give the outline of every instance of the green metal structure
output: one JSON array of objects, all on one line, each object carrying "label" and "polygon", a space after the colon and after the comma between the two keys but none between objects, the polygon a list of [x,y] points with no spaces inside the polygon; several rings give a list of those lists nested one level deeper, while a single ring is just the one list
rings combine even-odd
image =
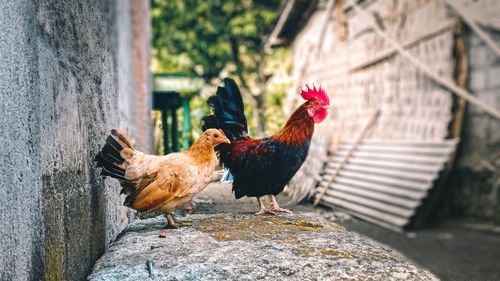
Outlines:
[{"label": "green metal structure", "polygon": [[[193,96],[198,94],[204,83],[202,79],[190,76],[179,74],[153,74],[153,110],[161,111],[162,116],[164,153],[177,152],[180,144],[183,150],[187,149],[191,145],[192,139],[192,130],[191,117],[190,100]],[[181,136],[182,138],[179,142],[179,136],[178,111],[182,106],[182,113]]]}]

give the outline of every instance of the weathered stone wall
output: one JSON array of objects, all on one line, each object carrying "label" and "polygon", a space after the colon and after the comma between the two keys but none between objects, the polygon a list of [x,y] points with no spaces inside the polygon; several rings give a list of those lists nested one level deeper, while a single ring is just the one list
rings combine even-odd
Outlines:
[{"label": "weathered stone wall", "polygon": [[0,147],[0,158],[2,163],[0,169],[0,280],[21,280],[34,279],[42,274],[43,258],[43,229],[41,204],[42,190],[41,156],[39,143],[41,139],[39,117],[40,111],[40,93],[36,90],[39,78],[38,73],[36,48],[36,36],[38,32],[34,27],[36,20],[36,7],[29,1],[1,1],[0,6],[0,27],[1,31],[0,50]]},{"label": "weathered stone wall", "polygon": [[[500,121],[496,120],[472,105],[468,105],[466,111],[458,154],[455,168],[450,178],[449,189],[451,196],[447,198],[449,209],[456,214],[474,216],[493,220],[500,224]],[[500,58],[496,58],[494,52],[475,34],[470,29],[467,33],[467,41],[469,64],[469,77],[468,86],[471,92],[479,98],[495,108],[500,108]],[[489,34],[500,44],[500,32],[489,30]]]},{"label": "weathered stone wall", "polygon": [[[133,121],[137,102],[134,88],[136,76],[132,61],[134,48],[148,49],[148,40],[142,40],[143,45],[133,43],[130,1],[80,1],[48,0],[34,1],[0,1],[0,117],[0,144],[2,148],[0,154],[0,192],[0,280],[83,280],[91,270],[94,262],[128,222],[127,210],[123,207],[117,183],[111,180],[102,181],[92,161],[110,129],[117,126],[124,126],[132,134],[143,125]],[[145,143],[152,142],[146,128],[142,137]],[[150,90],[146,87],[140,95],[146,99]]]}]

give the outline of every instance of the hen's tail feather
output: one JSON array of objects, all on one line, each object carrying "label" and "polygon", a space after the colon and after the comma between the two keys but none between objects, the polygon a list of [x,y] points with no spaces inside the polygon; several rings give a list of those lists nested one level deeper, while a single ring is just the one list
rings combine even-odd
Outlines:
[{"label": "hen's tail feather", "polygon": [[247,120],[244,114],[244,106],[242,97],[238,87],[233,79],[225,78],[224,81],[224,87],[218,87],[215,95],[210,97],[207,102],[213,111],[213,114],[202,118],[202,131],[211,128],[218,128],[222,129],[229,139],[232,140],[247,136],[248,132]]},{"label": "hen's tail feather", "polygon": [[113,129],[107,139],[105,144],[100,152],[96,156],[94,161],[97,161],[97,166],[102,168],[100,175],[103,176],[108,176],[124,181],[128,181],[125,177],[125,170],[122,165],[125,160],[119,153],[125,148],[133,149],[127,136],[124,132],[118,129]]},{"label": "hen's tail feather", "polygon": [[[123,148],[110,134],[107,139],[105,145],[101,151],[102,156],[105,160],[109,162],[122,164],[125,160],[121,157],[120,152]],[[99,163],[98,161],[98,165],[99,167]]]},{"label": "hen's tail feather", "polygon": [[113,135],[123,148],[125,148],[126,147],[131,149],[134,150],[133,145],[132,147],[131,142],[126,133],[120,129],[116,128],[111,130],[111,134]]}]

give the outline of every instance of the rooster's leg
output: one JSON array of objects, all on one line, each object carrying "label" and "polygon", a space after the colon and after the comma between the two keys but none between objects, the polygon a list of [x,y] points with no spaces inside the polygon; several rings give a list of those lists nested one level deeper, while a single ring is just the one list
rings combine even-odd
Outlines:
[{"label": "rooster's leg", "polygon": [[256,213],[255,214],[255,215],[270,214],[275,214],[274,212],[266,208],[265,207],[264,203],[263,203],[261,198],[260,197],[256,197],[258,201],[260,210]]},{"label": "rooster's leg", "polygon": [[172,217],[173,219],[176,224],[177,225],[182,227],[183,226],[192,226],[192,221],[190,220],[181,220],[177,219],[172,213]]},{"label": "rooster's leg", "polygon": [[291,214],[293,214],[290,210],[279,207],[279,206],[274,195],[270,195],[271,201],[271,208],[270,210],[274,212],[283,212]]},{"label": "rooster's leg", "polygon": [[168,222],[167,227],[167,228],[176,229],[180,227],[176,224],[176,223],[174,219],[172,214],[171,213],[167,213],[166,215],[165,213],[165,216]]}]

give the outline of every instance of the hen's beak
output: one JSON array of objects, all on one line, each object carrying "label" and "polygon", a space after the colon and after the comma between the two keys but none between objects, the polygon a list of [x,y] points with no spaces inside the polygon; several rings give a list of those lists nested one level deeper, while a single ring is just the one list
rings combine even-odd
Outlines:
[{"label": "hen's beak", "polygon": [[225,136],[222,136],[222,137],[219,142],[220,143],[224,143],[229,144],[231,143],[229,139]]},{"label": "hen's beak", "polygon": [[327,110],[328,109],[330,108],[330,105],[323,105],[323,109]]},{"label": "hen's beak", "polygon": [[225,132],[221,129],[219,129],[220,134],[221,132],[221,137],[217,143],[217,145],[221,143],[223,143],[230,144],[230,140],[228,139],[224,133]]}]

